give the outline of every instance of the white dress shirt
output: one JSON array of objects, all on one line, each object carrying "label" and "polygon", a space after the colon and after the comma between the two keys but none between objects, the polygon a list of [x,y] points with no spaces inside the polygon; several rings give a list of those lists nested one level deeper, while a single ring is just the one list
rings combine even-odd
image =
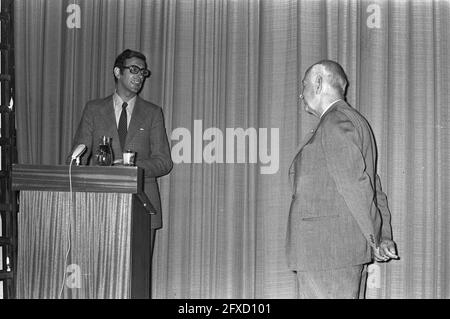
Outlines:
[{"label": "white dress shirt", "polygon": [[[120,96],[119,96],[116,91],[113,96],[113,101],[115,113],[116,123],[117,127],[118,126],[120,117],[122,110],[122,105],[124,102]],[[127,129],[129,126],[136,99],[136,96],[135,96],[127,102],[127,109],[126,107],[127,115]]]}]

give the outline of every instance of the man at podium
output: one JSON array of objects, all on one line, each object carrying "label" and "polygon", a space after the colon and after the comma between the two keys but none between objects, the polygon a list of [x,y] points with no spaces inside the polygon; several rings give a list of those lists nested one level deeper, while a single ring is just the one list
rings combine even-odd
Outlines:
[{"label": "man at podium", "polygon": [[85,106],[82,117],[74,138],[72,150],[67,160],[68,164],[72,159],[72,155],[79,144],[86,145],[86,150],[81,157],[81,165],[96,165],[96,153],[103,136],[111,139],[111,147],[114,159],[114,165],[123,165],[123,152],[131,151],[135,156],[135,165],[144,169],[144,191],[157,213],[151,216],[151,240],[150,247],[152,255],[156,230],[162,227],[162,217],[159,190],[156,179],[169,173],[173,166],[170,153],[170,149],[166,133],[162,109],[138,96],[146,80],[151,74],[147,67],[145,54],[127,49],[116,57],[113,69],[115,84],[115,92],[107,97],[89,101]]}]

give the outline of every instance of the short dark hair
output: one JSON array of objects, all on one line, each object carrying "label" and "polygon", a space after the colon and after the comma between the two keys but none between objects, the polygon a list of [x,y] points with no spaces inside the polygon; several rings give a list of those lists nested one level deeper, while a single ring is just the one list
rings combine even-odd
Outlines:
[{"label": "short dark hair", "polygon": [[315,65],[320,65],[324,67],[332,76],[326,80],[330,86],[337,90],[343,97],[345,94],[348,82],[347,77],[344,70],[340,64],[334,61],[330,60],[322,60],[312,65],[307,71],[307,75]]},{"label": "short dark hair", "polygon": [[[144,61],[145,65],[146,66],[147,66],[146,59],[145,55],[143,53],[136,51],[128,49],[126,49],[116,57],[116,58],[113,69],[116,67],[120,68],[119,69],[122,74],[125,65],[125,61],[128,59],[133,58],[138,58]],[[117,82],[117,79],[113,73],[115,81]]]}]

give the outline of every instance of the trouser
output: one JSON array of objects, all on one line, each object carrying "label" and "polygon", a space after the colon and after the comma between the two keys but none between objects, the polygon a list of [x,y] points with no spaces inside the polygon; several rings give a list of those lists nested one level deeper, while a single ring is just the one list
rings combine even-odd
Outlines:
[{"label": "trouser", "polygon": [[368,273],[368,264],[364,264],[363,267],[361,278],[361,281],[359,293],[359,299],[365,299],[366,288]]},{"label": "trouser", "polygon": [[366,265],[357,265],[355,266],[350,266],[338,269],[334,269],[318,271],[297,271],[297,276],[298,298],[301,299],[355,299],[364,298],[367,275]]},{"label": "trouser", "polygon": [[151,252],[150,256],[150,260],[152,260],[153,253],[155,240],[156,230],[157,229],[151,228],[150,237],[150,248]]},{"label": "trouser", "polygon": [[150,236],[150,272],[149,276],[150,280],[149,287],[150,291],[149,294],[151,300],[152,290],[152,259],[154,247],[156,231],[156,229],[152,228],[151,227]]}]

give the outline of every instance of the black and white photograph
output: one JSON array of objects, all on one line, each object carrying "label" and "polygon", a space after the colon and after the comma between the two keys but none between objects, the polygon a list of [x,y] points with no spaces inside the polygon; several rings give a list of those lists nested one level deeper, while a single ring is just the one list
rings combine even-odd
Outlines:
[{"label": "black and white photograph", "polygon": [[199,318],[241,315],[268,316],[276,312],[276,301],[288,300],[290,305],[303,305],[298,299],[450,299],[450,0],[0,0],[1,35],[0,92],[0,299],[116,299],[173,300],[170,312]]}]

